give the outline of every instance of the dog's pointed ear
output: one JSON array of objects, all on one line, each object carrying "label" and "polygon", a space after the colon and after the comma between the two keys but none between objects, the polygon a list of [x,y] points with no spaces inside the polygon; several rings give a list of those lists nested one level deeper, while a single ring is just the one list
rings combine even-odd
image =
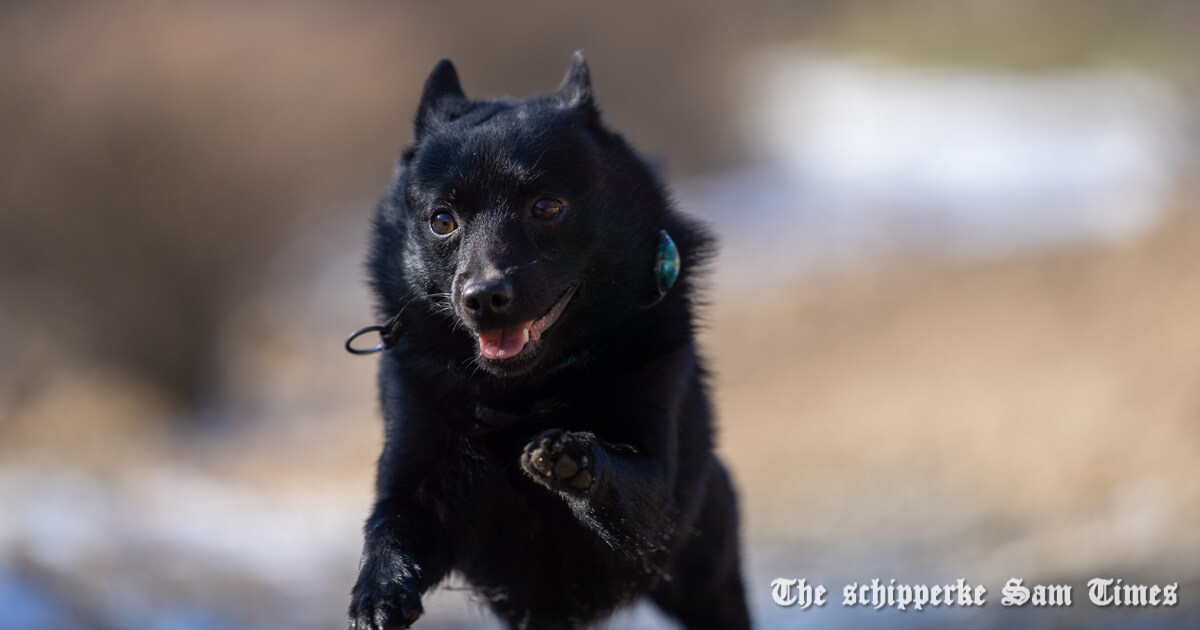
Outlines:
[{"label": "dog's pointed ear", "polygon": [[441,122],[455,118],[460,113],[467,101],[454,66],[450,60],[442,59],[436,65],[426,80],[416,114],[414,128],[416,137],[420,137],[432,127]]},{"label": "dog's pointed ear", "polygon": [[567,71],[562,82],[555,92],[556,98],[560,106],[568,108],[581,108],[594,111],[594,106],[589,68],[583,50],[577,50],[573,56],[571,65]]}]

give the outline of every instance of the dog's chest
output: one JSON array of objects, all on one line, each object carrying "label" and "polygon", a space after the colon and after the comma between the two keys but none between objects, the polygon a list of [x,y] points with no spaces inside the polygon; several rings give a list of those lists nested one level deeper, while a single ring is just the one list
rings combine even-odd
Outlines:
[{"label": "dog's chest", "polygon": [[526,478],[517,460],[526,439],[523,431],[504,431],[482,440],[463,440],[453,470],[447,470],[447,482],[455,484],[454,499],[445,506],[444,525],[454,551],[455,567],[483,594],[508,598],[517,606],[531,597],[574,602],[579,610],[603,610],[615,605],[630,584],[646,578],[638,565],[622,557],[582,524],[564,498]]}]

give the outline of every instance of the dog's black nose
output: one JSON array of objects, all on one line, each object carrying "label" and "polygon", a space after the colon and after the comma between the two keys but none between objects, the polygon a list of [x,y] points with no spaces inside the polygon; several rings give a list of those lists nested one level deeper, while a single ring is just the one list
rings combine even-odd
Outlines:
[{"label": "dog's black nose", "polygon": [[513,288],[510,282],[504,277],[496,277],[491,279],[470,281],[463,287],[463,305],[470,314],[475,317],[504,314],[512,302],[514,295]]}]

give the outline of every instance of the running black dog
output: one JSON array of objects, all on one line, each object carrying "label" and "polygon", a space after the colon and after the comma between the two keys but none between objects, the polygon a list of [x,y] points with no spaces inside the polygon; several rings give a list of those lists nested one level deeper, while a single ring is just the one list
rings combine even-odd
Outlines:
[{"label": "running black dog", "polygon": [[621,136],[605,128],[593,100],[586,61],[578,52],[561,85],[553,92],[517,102],[466,99],[450,61],[439,62],[426,82],[416,117],[414,143],[404,151],[374,219],[369,269],[380,315],[389,319],[379,374],[386,437],[377,475],[377,502],[367,523],[360,574],[351,594],[350,627],[357,630],[409,627],[422,613],[421,596],[454,570],[462,574],[497,614],[517,629],[583,628],[644,594],[689,628],[749,628],[740,570],[735,492],[713,448],[712,414],[703,365],[694,342],[696,274],[713,243],[703,228],[674,211],[658,179]]}]

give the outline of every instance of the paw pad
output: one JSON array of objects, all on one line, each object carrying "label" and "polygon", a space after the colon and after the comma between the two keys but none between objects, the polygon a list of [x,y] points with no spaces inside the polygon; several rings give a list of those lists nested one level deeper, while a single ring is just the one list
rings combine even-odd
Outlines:
[{"label": "paw pad", "polygon": [[526,445],[520,460],[524,471],[540,483],[551,489],[577,493],[590,489],[595,478],[591,459],[588,454],[591,450],[590,439],[561,431],[552,430]]}]

